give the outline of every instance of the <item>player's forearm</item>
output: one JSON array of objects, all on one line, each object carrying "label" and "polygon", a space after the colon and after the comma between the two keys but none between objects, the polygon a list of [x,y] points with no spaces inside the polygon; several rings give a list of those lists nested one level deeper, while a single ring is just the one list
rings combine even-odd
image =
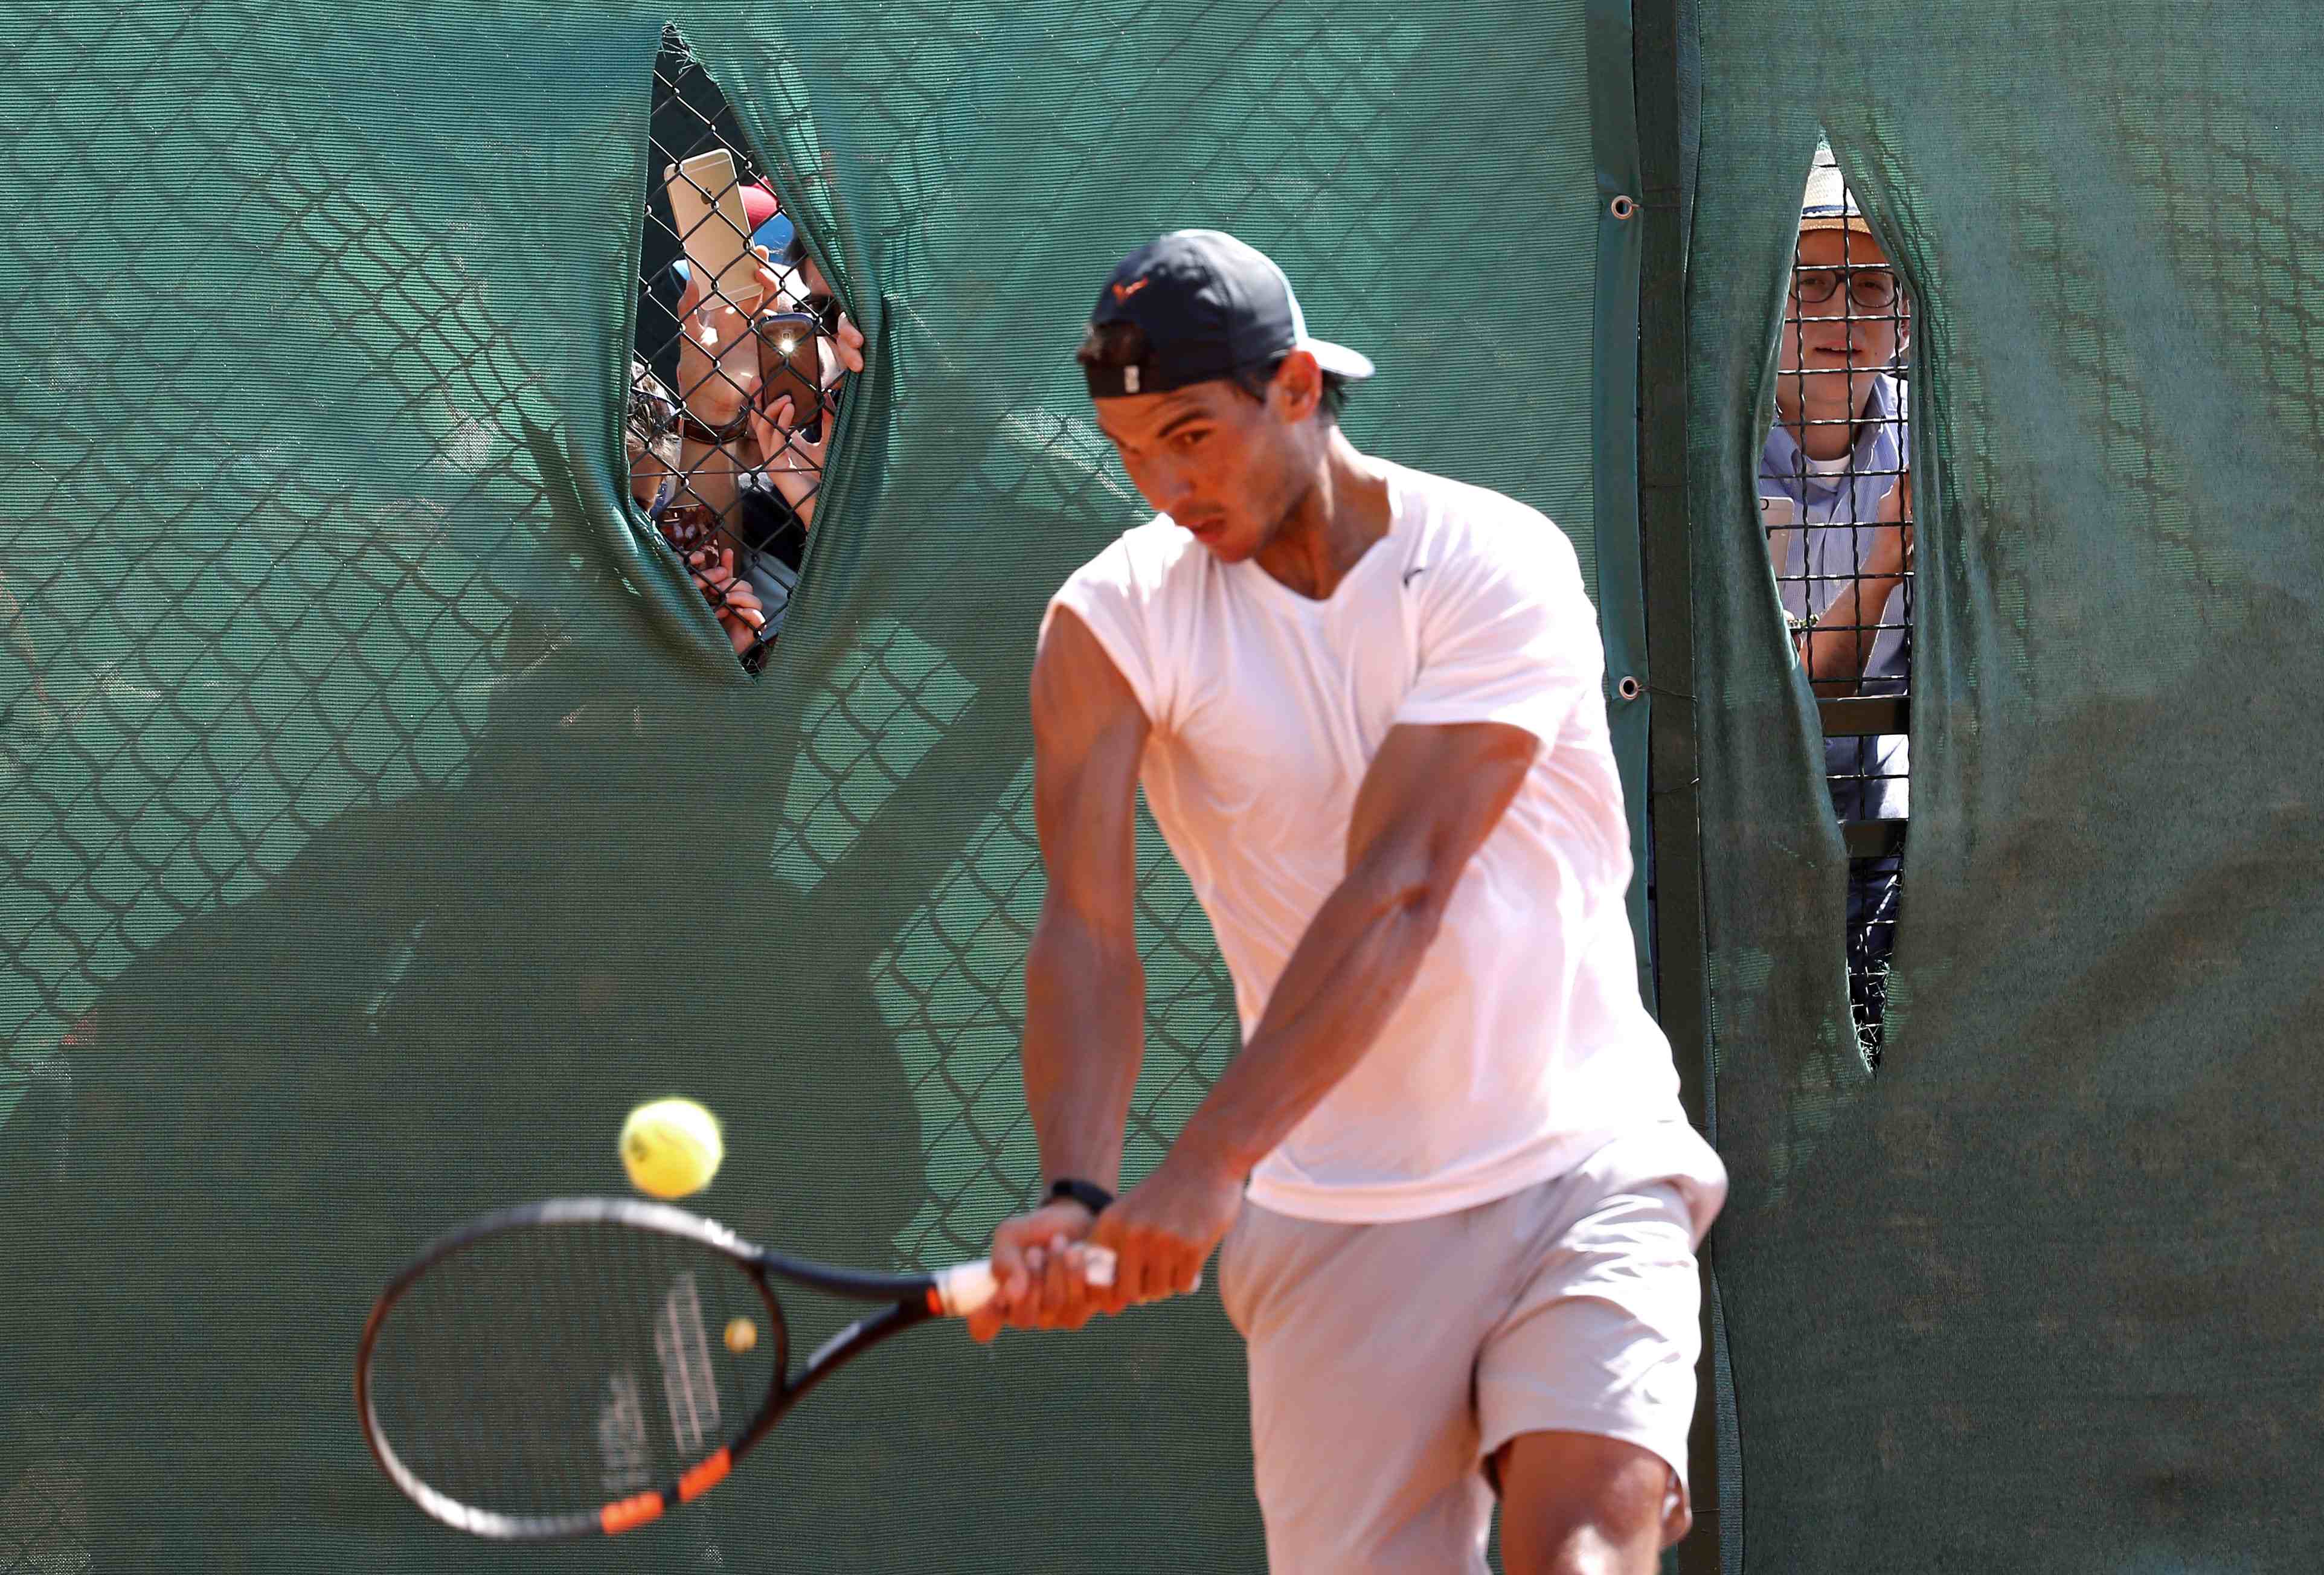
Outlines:
[{"label": "player's forearm", "polygon": [[1131,935],[1109,936],[1069,913],[1046,903],[1026,958],[1027,1011],[1022,1059],[1027,1098],[1039,1144],[1045,1181],[1070,1176],[1113,1189],[1118,1184],[1128,1111],[1142,1060],[1144,1003],[1143,967]]},{"label": "player's forearm", "polygon": [[1318,910],[1277,983],[1260,1025],[1188,1122],[1177,1146],[1236,1174],[1245,1174],[1275,1148],[1370,1049],[1387,1018],[1405,999],[1436,935],[1448,891],[1390,871],[1353,874]]}]

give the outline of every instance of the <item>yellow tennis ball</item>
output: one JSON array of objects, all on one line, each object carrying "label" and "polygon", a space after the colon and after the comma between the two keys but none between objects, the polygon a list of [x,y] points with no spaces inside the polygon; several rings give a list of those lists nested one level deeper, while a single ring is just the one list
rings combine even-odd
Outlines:
[{"label": "yellow tennis ball", "polygon": [[758,1331],[754,1322],[746,1316],[737,1315],[730,1320],[724,1329],[724,1342],[731,1352],[739,1355],[748,1353],[757,1345]]},{"label": "yellow tennis ball", "polygon": [[680,1198],[708,1187],[724,1158],[723,1135],[717,1119],[700,1103],[683,1098],[668,1098],[643,1104],[632,1111],[622,1128],[619,1152],[631,1183],[642,1193],[661,1199]]}]

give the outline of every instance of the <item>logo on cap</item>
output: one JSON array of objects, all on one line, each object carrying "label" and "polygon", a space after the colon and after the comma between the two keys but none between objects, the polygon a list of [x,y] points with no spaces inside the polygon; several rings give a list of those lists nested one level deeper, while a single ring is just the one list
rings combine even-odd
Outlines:
[{"label": "logo on cap", "polygon": [[1149,277],[1140,277],[1127,284],[1114,283],[1109,286],[1118,302],[1125,302],[1133,295],[1146,287],[1149,281]]}]

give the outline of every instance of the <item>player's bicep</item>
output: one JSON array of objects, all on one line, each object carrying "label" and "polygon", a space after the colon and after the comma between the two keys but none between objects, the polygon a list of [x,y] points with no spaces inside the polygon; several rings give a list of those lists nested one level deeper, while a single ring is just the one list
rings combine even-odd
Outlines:
[{"label": "player's bicep", "polygon": [[1136,860],[1134,833],[1138,770],[1151,724],[1130,684],[1101,641],[1069,607],[1055,609],[1045,626],[1031,677],[1030,709],[1035,743],[1035,818],[1051,902],[1102,930],[1128,933],[1133,922]]}]

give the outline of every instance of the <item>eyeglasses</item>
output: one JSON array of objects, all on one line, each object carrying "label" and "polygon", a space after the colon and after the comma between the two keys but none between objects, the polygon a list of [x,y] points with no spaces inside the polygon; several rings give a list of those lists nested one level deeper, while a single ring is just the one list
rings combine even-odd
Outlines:
[{"label": "eyeglasses", "polygon": [[1820,304],[1832,299],[1845,277],[1850,302],[1857,308],[1868,311],[1887,313],[1896,306],[1900,291],[1895,272],[1886,267],[1801,269],[1794,272],[1792,290],[1803,303]]}]

